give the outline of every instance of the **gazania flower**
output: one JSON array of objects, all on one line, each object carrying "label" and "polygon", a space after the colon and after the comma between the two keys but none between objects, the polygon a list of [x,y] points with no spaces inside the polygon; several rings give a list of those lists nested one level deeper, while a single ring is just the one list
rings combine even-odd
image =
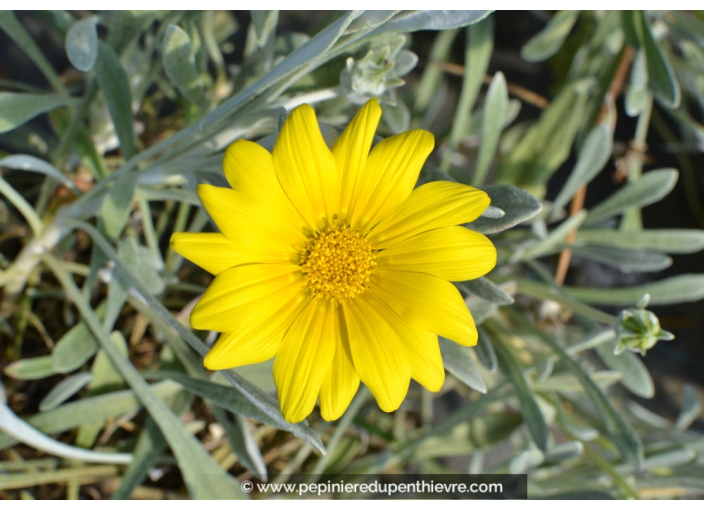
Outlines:
[{"label": "gazania flower", "polygon": [[453,182],[432,182],[414,189],[419,173],[435,142],[428,131],[414,130],[382,140],[370,151],[381,110],[376,100],[369,100],[330,149],[323,140],[313,109],[305,104],[293,110],[283,125],[271,154],[253,141],[237,140],[227,149],[224,159],[224,173],[232,189],[202,184],[197,190],[203,205],[222,233],[174,233],[171,242],[174,250],[216,276],[190,315],[193,328],[223,332],[203,363],[213,371],[262,362],[275,356],[273,371],[282,413],[289,422],[299,422],[311,413],[318,398],[323,419],[336,420],[348,406],[362,381],[369,387],[382,411],[392,412],[402,404],[412,378],[431,391],[439,391],[445,378],[437,334],[469,347],[477,343],[476,325],[453,281],[464,281],[484,275],[496,265],[496,250],[487,237],[457,225],[475,220],[491,201],[483,191]]}]

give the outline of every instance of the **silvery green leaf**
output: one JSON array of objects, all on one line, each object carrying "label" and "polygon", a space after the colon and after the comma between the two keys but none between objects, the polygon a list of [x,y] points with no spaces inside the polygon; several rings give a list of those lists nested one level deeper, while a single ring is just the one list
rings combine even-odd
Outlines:
[{"label": "silvery green leaf", "polygon": [[661,45],[656,39],[643,11],[638,11],[637,13],[641,27],[641,34],[642,38],[641,42],[644,52],[647,65],[648,77],[648,83],[655,97],[666,107],[671,109],[675,109],[680,105],[681,92],[675,74]]},{"label": "silvery green leaf", "polygon": [[[85,323],[81,321],[61,337],[52,350],[51,358],[53,368],[56,373],[68,373],[74,371],[90,359],[98,351],[98,346],[97,341]],[[105,303],[102,303],[95,311],[99,316],[103,315],[105,308]]]},{"label": "silvery green leaf", "polygon": [[582,441],[567,441],[551,447],[550,447],[546,455],[546,460],[552,463],[556,463],[579,457],[583,454],[584,448]]},{"label": "silvery green leaf", "polygon": [[558,421],[561,427],[570,435],[581,441],[591,441],[599,436],[599,431],[594,428],[585,426],[577,423],[573,417],[558,408]]},{"label": "silvery green leaf", "polygon": [[614,354],[615,341],[598,345],[595,350],[606,366],[621,373],[622,377],[620,382],[631,392],[643,398],[652,398],[655,393],[654,383],[647,369],[638,356],[629,351],[625,351],[618,355]]},{"label": "silvery green leaf", "polygon": [[[98,352],[93,363],[91,370],[93,376],[88,388],[91,392],[102,393],[117,391],[123,388],[125,384],[124,379],[111,362],[104,350],[100,349]],[[124,359],[128,359],[128,347],[124,337],[119,331],[113,331],[110,335],[110,340],[114,345]]]},{"label": "silvery green leaf", "polygon": [[149,467],[155,463],[158,457],[163,454],[163,450],[168,446],[158,427],[149,416],[146,420],[133,451],[134,459],[124,473],[119,487],[113,494],[111,499],[121,500],[129,498],[135,486],[139,485],[143,481],[147,474]]},{"label": "silvery green leaf", "polygon": [[504,372],[508,377],[513,385],[520,404],[524,419],[533,440],[540,450],[544,453],[547,449],[550,431],[548,426],[537,402],[536,397],[528,385],[523,372],[523,368],[508,347],[504,345],[503,341],[499,339],[494,344],[498,360]]},{"label": "silvery green leaf", "polygon": [[68,96],[68,93],[55,71],[52,65],[44,55],[33,39],[11,10],[0,10],[0,27],[11,39],[15,41],[20,49],[29,56],[34,63],[41,71],[55,90]]},{"label": "silvery green leaf", "polygon": [[99,20],[99,16],[90,16],[77,22],[71,27],[66,35],[65,47],[68,58],[72,65],[77,69],[83,72],[88,72],[93,68],[98,56],[98,41],[97,24]]},{"label": "silvery green leaf", "polygon": [[475,362],[469,354],[467,348],[443,337],[439,337],[439,343],[443,361],[445,368],[467,386],[483,394],[487,392],[487,387],[481,375]]},{"label": "silvery green leaf", "polygon": [[473,318],[476,325],[480,325],[497,310],[497,305],[495,304],[480,298],[472,296],[465,300],[465,302]]},{"label": "silvery green leaf", "polygon": [[585,222],[585,226],[593,225],[623,212],[633,207],[643,207],[658,201],[669,193],[674,188],[679,173],[674,169],[659,169],[647,172],[636,180],[631,182],[589,211],[589,215]]},{"label": "silvery green leaf", "polygon": [[640,49],[634,58],[630,74],[629,85],[627,92],[626,90],[624,107],[627,114],[632,117],[639,115],[644,109],[649,96],[648,89],[648,81],[647,68],[644,50]]},{"label": "silvery green leaf", "polygon": [[262,391],[273,394],[276,390],[275,382],[273,376],[273,359],[260,363],[247,365],[234,369],[236,373],[261,389]]},{"label": "silvery green leaf", "polygon": [[267,479],[267,467],[262,457],[261,452],[244,419],[238,415],[233,415],[232,421],[227,417],[224,410],[215,408],[213,411],[224,430],[233,451],[243,465],[251,472],[266,481]]},{"label": "silvery green leaf", "polygon": [[345,32],[345,35],[354,33],[362,30],[376,27],[387,21],[400,11],[388,10],[366,10],[348,26]]},{"label": "silvery green leaf", "polygon": [[80,390],[92,380],[92,375],[87,372],[81,372],[65,379],[58,384],[43,398],[39,404],[39,408],[42,412],[54,409],[67,400]]},{"label": "silvery green leaf", "polygon": [[99,216],[102,221],[103,231],[107,237],[113,241],[117,239],[124,228],[130,215],[136,182],[138,177],[137,172],[126,172],[116,179],[109,191],[102,205]]},{"label": "silvery green leaf", "polygon": [[[536,391],[567,393],[580,392],[584,390],[583,386],[577,376],[567,373],[560,373],[552,375],[546,379],[536,381],[533,386]],[[594,383],[602,389],[606,389],[621,381],[623,375],[619,372],[614,370],[604,370],[591,373],[590,375]]]},{"label": "silvery green leaf", "polygon": [[68,96],[60,94],[36,94],[13,92],[0,92],[0,133],[8,132],[23,124],[33,118],[41,114],[63,106],[74,104],[76,100]]},{"label": "silvery green leaf", "polygon": [[531,38],[521,49],[521,55],[523,59],[532,62],[539,62],[547,59],[557,53],[562,46],[579,16],[580,11],[569,10],[560,11],[552,17],[545,28],[540,32]]},{"label": "silvery green leaf", "polygon": [[513,313],[512,316],[518,320],[525,328],[542,339],[577,378],[590,398],[606,426],[608,432],[618,448],[625,463],[629,462],[638,468],[642,465],[644,454],[643,444],[640,437],[632,427],[625,419],[622,413],[615,408],[604,392],[595,382],[590,374],[586,372],[582,365],[573,359],[554,339],[518,313]]},{"label": "silvery green leaf", "polygon": [[477,357],[484,367],[492,373],[495,373],[497,368],[497,361],[496,354],[490,339],[481,327],[477,327],[478,335],[478,344],[473,348]]},{"label": "silvery green leaf", "polygon": [[272,10],[251,10],[250,12],[257,44],[259,47],[263,47],[270,34],[275,30],[278,20],[278,11]]},{"label": "silvery green leaf", "polygon": [[[85,423],[101,421],[140,409],[143,406],[132,390],[124,390],[93,397],[88,397],[65,404],[53,410],[36,414],[27,420],[30,425],[46,434],[54,434],[75,428]],[[170,381],[163,381],[150,386],[154,394],[161,399],[168,399],[181,390],[181,386]],[[16,440],[6,434],[0,433],[0,450],[16,444]]]},{"label": "silvery green leaf", "polygon": [[466,292],[468,292],[490,302],[500,305],[512,304],[514,300],[512,296],[499,286],[493,283],[492,281],[485,277],[481,277],[476,279],[455,284],[457,287]]},{"label": "silvery green leaf", "polygon": [[145,256],[145,250],[139,249],[141,248],[137,243],[135,239],[130,237],[125,239],[121,244],[118,254],[125,265],[133,269],[135,275],[140,279],[141,283],[153,293],[158,294],[162,292],[165,287],[164,281],[158,274],[154,267],[149,264],[149,260]]},{"label": "silvery green leaf", "polygon": [[704,298],[704,274],[684,274],[639,286],[622,288],[607,288],[609,289],[568,287],[564,288],[570,296],[584,302],[602,305],[625,306],[631,306],[646,293],[651,293],[651,305],[661,305],[697,301]]},{"label": "silvery green leaf", "polygon": [[233,391],[229,386],[201,380],[189,376],[180,372],[159,370],[148,374],[152,378],[166,378],[178,383],[190,391],[231,412],[242,415],[272,426],[278,428],[279,424],[253,405],[237,391]]},{"label": "silvery green leaf", "polygon": [[50,356],[38,356],[40,357],[26,358],[11,363],[4,368],[4,373],[10,377],[21,380],[30,380],[43,379],[51,376],[55,374],[52,364]]},{"label": "silvery green leaf", "polygon": [[674,427],[678,430],[686,430],[701,415],[702,409],[701,403],[692,385],[686,383],[683,388],[683,401],[681,410]]},{"label": "silvery green leaf", "polygon": [[494,76],[489,86],[483,110],[482,121],[481,143],[477,159],[477,163],[472,180],[472,185],[479,186],[483,184],[496,151],[508,108],[508,93],[506,81],[504,75],[499,71]]},{"label": "silvery green leaf", "polygon": [[[236,480],[227,474],[212,458],[197,439],[187,430],[179,419],[167,405],[157,397],[130,361],[124,357],[105,330],[93,311],[88,301],[75,284],[71,276],[63,270],[54,258],[46,256],[43,260],[60,282],[68,298],[75,304],[88,326],[97,338],[101,348],[107,355],[111,363],[133,390],[157,424],[170,446],[178,462],[179,467],[191,497],[207,499],[240,499],[245,495]],[[114,256],[111,247],[108,251],[101,245],[101,249],[109,255]],[[99,232],[95,231],[102,240]]]},{"label": "silvery green leaf", "polygon": [[512,474],[521,474],[526,473],[541,465],[545,459],[543,452],[539,450],[529,450],[522,452],[512,459],[509,465],[509,472]]},{"label": "silvery green leaf", "polygon": [[419,11],[404,11],[396,15],[389,21],[375,30],[371,35],[376,35],[388,32],[411,32],[419,30],[446,30],[463,27],[480,21],[490,14],[489,10],[467,11],[425,10]]},{"label": "silvery green leaf", "polygon": [[514,186],[501,184],[483,187],[491,199],[491,205],[502,209],[506,214],[500,218],[487,218],[481,217],[474,221],[465,225],[469,229],[486,234],[492,234],[497,233],[512,227],[537,215],[542,209],[542,204],[537,199],[527,192]]},{"label": "silvery green leaf", "polygon": [[677,466],[691,462],[693,459],[697,457],[697,453],[694,449],[688,448],[677,448],[669,450],[655,453],[647,456],[643,464],[644,469],[663,468],[668,468]]},{"label": "silvery green leaf", "polygon": [[404,76],[414,69],[418,62],[418,56],[410,50],[401,50],[394,58],[394,67],[388,75],[390,78],[394,77],[398,78]]},{"label": "silvery green leaf", "polygon": [[190,38],[186,32],[177,25],[170,25],[166,31],[162,48],[164,69],[171,80],[185,97],[204,111],[209,109],[211,103],[204,94],[201,88]]},{"label": "silvery green leaf", "polygon": [[570,217],[553,230],[544,238],[536,241],[524,250],[517,250],[514,254],[514,260],[528,260],[541,257],[559,250],[568,234],[573,230],[577,230],[587,217],[587,211],[583,210]]},{"label": "silvery green leaf", "polygon": [[105,43],[99,42],[98,56],[94,67],[95,75],[106,102],[121,148],[126,159],[132,157],[136,152],[133,135],[131,95],[127,75],[115,51]]},{"label": "silvery green leaf", "polygon": [[33,156],[27,155],[11,155],[0,160],[0,167],[4,167],[9,168],[39,173],[55,178],[74,191],[79,194],[81,193],[70,178],[69,178],[49,163]]},{"label": "silvery green leaf", "polygon": [[662,253],[625,249],[613,247],[597,246],[574,246],[570,248],[574,254],[617,268],[625,273],[634,272],[650,272],[659,271],[672,265],[672,259],[668,256]]},{"label": "silvery green leaf", "polygon": [[405,103],[399,98],[396,105],[385,105],[383,109],[383,118],[389,128],[393,133],[397,134],[408,130],[410,125],[411,115],[409,110]]},{"label": "silvery green leaf", "polygon": [[118,464],[129,464],[133,458],[131,454],[119,453],[101,453],[74,447],[57,441],[43,434],[18,417],[4,404],[0,402],[0,429],[17,440],[44,452],[68,459],[75,459],[90,462]]},{"label": "silvery green leaf", "polygon": [[704,249],[704,230],[686,229],[648,229],[635,231],[604,229],[580,229],[573,244],[577,245],[595,245],[612,246],[624,249],[655,251],[670,253],[694,253]]},{"label": "silvery green leaf", "polygon": [[612,152],[612,137],[608,127],[604,124],[600,124],[591,129],[579,151],[577,161],[566,182],[552,204],[553,215],[571,199],[580,187],[590,182],[608,162]]}]

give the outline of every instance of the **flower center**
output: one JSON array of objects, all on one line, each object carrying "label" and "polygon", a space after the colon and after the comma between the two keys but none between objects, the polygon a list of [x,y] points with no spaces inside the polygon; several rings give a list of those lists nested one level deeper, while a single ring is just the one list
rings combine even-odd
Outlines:
[{"label": "flower center", "polygon": [[309,240],[300,252],[299,264],[307,280],[308,285],[316,299],[334,300],[339,303],[363,293],[369,288],[371,274],[376,264],[370,244],[359,232],[343,225],[332,225],[324,230],[315,233]]}]

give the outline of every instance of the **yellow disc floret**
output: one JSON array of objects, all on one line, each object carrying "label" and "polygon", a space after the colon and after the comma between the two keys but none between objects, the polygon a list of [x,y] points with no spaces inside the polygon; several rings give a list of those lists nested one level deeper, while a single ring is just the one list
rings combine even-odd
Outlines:
[{"label": "yellow disc floret", "polygon": [[299,260],[302,271],[306,277],[308,285],[313,295],[318,299],[332,300],[339,303],[347,300],[365,292],[369,286],[372,272],[376,264],[370,244],[363,235],[347,226],[343,225],[332,225],[326,229],[313,234],[301,251]]}]

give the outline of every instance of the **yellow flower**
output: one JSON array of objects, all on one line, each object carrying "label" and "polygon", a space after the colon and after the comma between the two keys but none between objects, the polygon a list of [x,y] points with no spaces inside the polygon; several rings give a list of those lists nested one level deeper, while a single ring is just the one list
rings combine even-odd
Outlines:
[{"label": "yellow flower", "polygon": [[330,150],[324,142],[313,109],[305,104],[292,111],[283,126],[271,153],[252,141],[238,140],[228,147],[224,159],[224,173],[232,189],[200,184],[198,192],[203,205],[222,233],[175,233],[170,241],[174,250],[216,276],[190,316],[193,328],[223,332],[204,362],[207,368],[216,370],[263,362],[275,356],[273,371],[282,413],[289,422],[299,422],[311,413],[318,398],[323,419],[337,420],[348,406],[362,381],[368,386],[382,411],[392,412],[402,404],[412,377],[430,391],[438,391],[444,383],[444,372],[437,334],[469,347],[477,343],[476,326],[457,288],[449,281],[464,281],[484,275],[496,265],[496,250],[487,237],[457,225],[473,221],[488,207],[490,199],[483,191],[454,182],[432,182],[414,189],[420,170],[434,146],[433,136],[425,130],[413,130],[382,140],[369,152],[382,111],[376,100],[370,100],[358,113]]}]

